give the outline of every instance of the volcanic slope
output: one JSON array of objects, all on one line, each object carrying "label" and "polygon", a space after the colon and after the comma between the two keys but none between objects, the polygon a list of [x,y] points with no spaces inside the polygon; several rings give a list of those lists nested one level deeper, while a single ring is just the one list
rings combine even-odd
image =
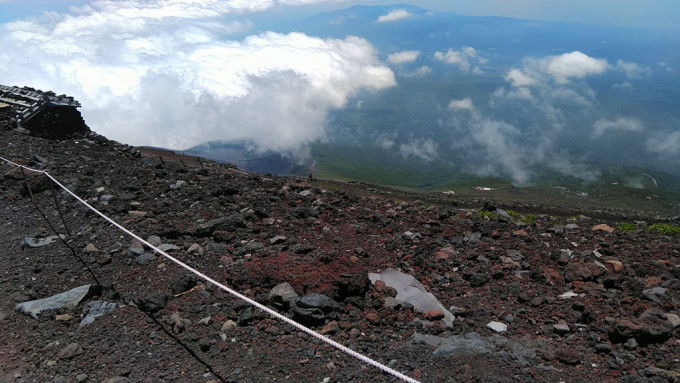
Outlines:
[{"label": "volcanic slope", "polygon": [[[417,194],[387,192],[360,185],[242,173],[230,166],[205,161],[189,164],[142,157],[136,149],[88,132],[87,137],[51,140],[6,130],[0,131],[1,157],[46,171],[98,210],[187,264],[345,345],[423,382],[610,382],[677,382],[680,377],[680,342],[678,338],[680,283],[679,235],[647,230],[653,222],[602,222],[587,217],[587,210],[573,217],[520,214],[493,208],[461,209],[444,201],[424,203]],[[0,381],[19,382],[390,382],[395,379],[304,334],[189,274],[112,226],[40,175],[25,171],[30,193],[19,168],[2,162],[0,185],[0,256],[3,266],[0,276]],[[399,290],[383,282],[371,283],[367,275],[394,269],[414,277],[456,317],[448,327],[443,310],[418,311],[411,303],[400,300]],[[71,303],[30,316],[15,310],[17,304],[53,296],[89,284],[88,292]],[[55,239],[51,225],[66,239]]]}]

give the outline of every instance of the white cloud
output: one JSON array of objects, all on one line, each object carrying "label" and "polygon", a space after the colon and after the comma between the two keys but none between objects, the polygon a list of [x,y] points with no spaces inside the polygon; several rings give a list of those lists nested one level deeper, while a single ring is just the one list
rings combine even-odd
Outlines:
[{"label": "white cloud", "polygon": [[526,184],[530,178],[530,173],[527,168],[529,155],[526,153],[524,148],[518,145],[520,132],[517,128],[512,125],[505,122],[486,118],[482,118],[474,122],[471,133],[471,136],[475,143],[482,146],[485,155],[484,162],[485,166],[481,166],[478,170],[480,174],[490,175],[495,174],[499,171],[509,175],[517,184]]},{"label": "white cloud", "polygon": [[[435,59],[444,63],[459,66],[462,71],[469,71],[472,65],[483,65],[487,63],[487,60],[478,56],[476,51],[474,48],[465,46],[459,50],[450,49],[445,52],[436,51],[434,55]],[[480,73],[481,69],[477,66],[472,69],[476,73]]]},{"label": "white cloud", "polygon": [[570,78],[582,78],[588,75],[600,74],[607,70],[609,65],[605,59],[595,59],[579,51],[575,51],[570,53],[566,53],[559,56],[555,56],[549,57],[545,63],[545,71],[552,76],[558,84],[568,83]]},{"label": "white cloud", "polygon": [[648,67],[631,62],[629,62],[622,60],[617,60],[617,68],[625,72],[627,77],[633,79],[639,79],[644,77],[648,75],[652,70]]},{"label": "white cloud", "polygon": [[519,69],[513,68],[506,74],[505,79],[506,81],[511,82],[512,87],[524,87],[537,85],[541,82],[539,80],[529,74],[526,74]]},{"label": "white cloud", "polygon": [[380,16],[376,21],[380,23],[385,22],[389,22],[398,20],[406,18],[412,15],[407,11],[403,9],[392,9],[388,14]]},{"label": "white cloud", "polygon": [[449,109],[458,110],[467,110],[473,112],[475,109],[473,102],[470,98],[463,98],[465,99],[451,100],[448,106]]},{"label": "white cloud", "polygon": [[377,142],[378,146],[384,149],[388,150],[394,147],[395,143],[394,138],[387,135],[382,135],[376,139],[376,144]]},{"label": "white cloud", "polygon": [[246,31],[250,26],[248,22],[223,23],[219,18],[223,15],[261,10],[277,4],[302,4],[314,1],[306,0],[213,1],[209,0],[121,1],[96,1],[70,15],[55,13],[43,18],[0,24],[0,77],[7,85],[25,85],[75,96],[84,105],[81,111],[88,124],[96,131],[110,138],[131,144],[163,146],[181,149],[211,140],[250,139],[262,150],[298,150],[306,144],[324,136],[328,110],[343,107],[351,95],[362,89],[380,90],[396,84],[393,72],[378,60],[376,51],[368,41],[357,37],[341,39],[323,39],[298,33],[283,34],[265,33],[250,36],[240,41],[224,39],[229,33]]},{"label": "white cloud", "polygon": [[504,79],[514,87],[529,87],[544,86],[550,77],[559,85],[568,85],[571,79],[580,78],[603,73],[611,67],[605,59],[596,59],[577,51],[556,56],[548,56],[541,58],[524,58],[522,69],[512,68],[506,75]]},{"label": "white cloud", "polygon": [[414,50],[408,50],[406,51],[396,52],[388,55],[387,60],[389,63],[397,65],[404,63],[410,63],[416,60],[420,56],[420,51]]},{"label": "white cloud", "polygon": [[673,132],[663,132],[658,134],[654,137],[650,138],[646,141],[646,148],[648,151],[667,156],[674,159],[675,162],[679,162],[680,156],[680,131]]},{"label": "white cloud", "polygon": [[412,74],[415,75],[426,75],[431,73],[432,71],[431,67],[427,66],[421,66]]},{"label": "white cloud", "polygon": [[432,161],[438,156],[437,145],[432,139],[428,139],[426,140],[414,140],[409,142],[405,144],[400,144],[400,152],[405,158],[416,157],[426,161]]},{"label": "white cloud", "polygon": [[619,118],[616,120],[611,120],[601,119],[596,122],[593,126],[594,131],[593,132],[594,137],[599,137],[603,135],[607,130],[630,131],[643,131],[644,127],[643,123],[639,120],[634,118]]}]

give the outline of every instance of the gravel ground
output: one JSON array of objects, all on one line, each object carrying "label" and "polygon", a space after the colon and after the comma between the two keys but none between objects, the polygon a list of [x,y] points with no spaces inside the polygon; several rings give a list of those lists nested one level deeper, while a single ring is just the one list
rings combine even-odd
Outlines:
[{"label": "gravel ground", "polygon": [[[84,138],[45,139],[6,130],[0,132],[1,156],[26,165],[44,169],[85,200],[127,228],[207,275],[347,346],[423,382],[680,382],[680,305],[680,237],[647,232],[648,222],[637,222],[624,233],[615,214],[603,217],[583,211],[561,215],[543,214],[507,216],[501,208],[464,203],[359,184],[245,174],[223,164],[142,157],[138,150],[92,133]],[[0,277],[0,382],[391,382],[395,379],[306,335],[193,276],[111,226],[63,192],[52,188],[44,175],[26,174],[35,203],[31,200],[20,171],[2,163],[0,185],[0,255],[3,265]],[[394,268],[417,279],[456,319],[447,327],[442,310],[419,311],[388,284],[369,282],[368,274]],[[82,285],[92,285],[90,293],[75,302],[31,317],[15,310],[16,304],[57,295]],[[87,324],[80,323],[95,307],[112,308]],[[40,247],[30,245],[54,235],[54,230],[67,236]],[[271,294],[285,285],[292,296]],[[494,321],[506,326],[502,333],[491,328]]]}]

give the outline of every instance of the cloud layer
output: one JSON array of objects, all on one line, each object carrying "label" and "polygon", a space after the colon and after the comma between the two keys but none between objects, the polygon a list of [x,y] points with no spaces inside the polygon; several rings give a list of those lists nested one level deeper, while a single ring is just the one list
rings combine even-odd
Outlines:
[{"label": "cloud layer", "polygon": [[69,14],[48,14],[42,17],[0,25],[0,79],[9,85],[24,85],[71,94],[83,103],[83,116],[92,128],[108,137],[128,143],[184,148],[210,140],[246,139],[254,142],[259,150],[293,151],[324,136],[325,120],[329,110],[343,107],[349,96],[362,89],[379,90],[396,85],[393,72],[378,60],[376,51],[369,42],[361,38],[323,39],[298,33],[282,34],[268,32],[249,36],[239,42],[224,37],[250,29],[248,21],[223,22],[220,18],[226,15],[258,11],[280,4],[296,5],[316,2],[312,0],[265,0],[251,1],[171,0],[152,2],[128,0],[124,2],[107,0],[94,2]]}]

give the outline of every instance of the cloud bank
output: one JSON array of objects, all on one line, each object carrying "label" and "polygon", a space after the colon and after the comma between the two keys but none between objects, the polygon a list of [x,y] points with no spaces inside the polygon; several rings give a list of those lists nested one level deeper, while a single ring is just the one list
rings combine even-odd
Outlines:
[{"label": "cloud bank", "polygon": [[363,89],[379,90],[396,85],[393,72],[377,59],[377,52],[369,42],[361,38],[323,39],[298,33],[282,34],[268,32],[249,36],[239,41],[224,37],[250,29],[248,21],[224,22],[220,19],[226,15],[260,11],[276,5],[296,5],[316,2],[312,0],[263,0],[251,1],[171,0],[152,2],[128,0],[124,1],[97,1],[66,14],[49,13],[44,16],[0,25],[0,79],[8,85],[24,85],[71,94],[84,104],[82,112],[87,122],[94,130],[116,140],[137,145],[152,145],[183,149],[210,140],[246,139],[252,141],[259,150],[295,151],[324,136],[327,113],[333,109],[343,107],[351,95]]}]

